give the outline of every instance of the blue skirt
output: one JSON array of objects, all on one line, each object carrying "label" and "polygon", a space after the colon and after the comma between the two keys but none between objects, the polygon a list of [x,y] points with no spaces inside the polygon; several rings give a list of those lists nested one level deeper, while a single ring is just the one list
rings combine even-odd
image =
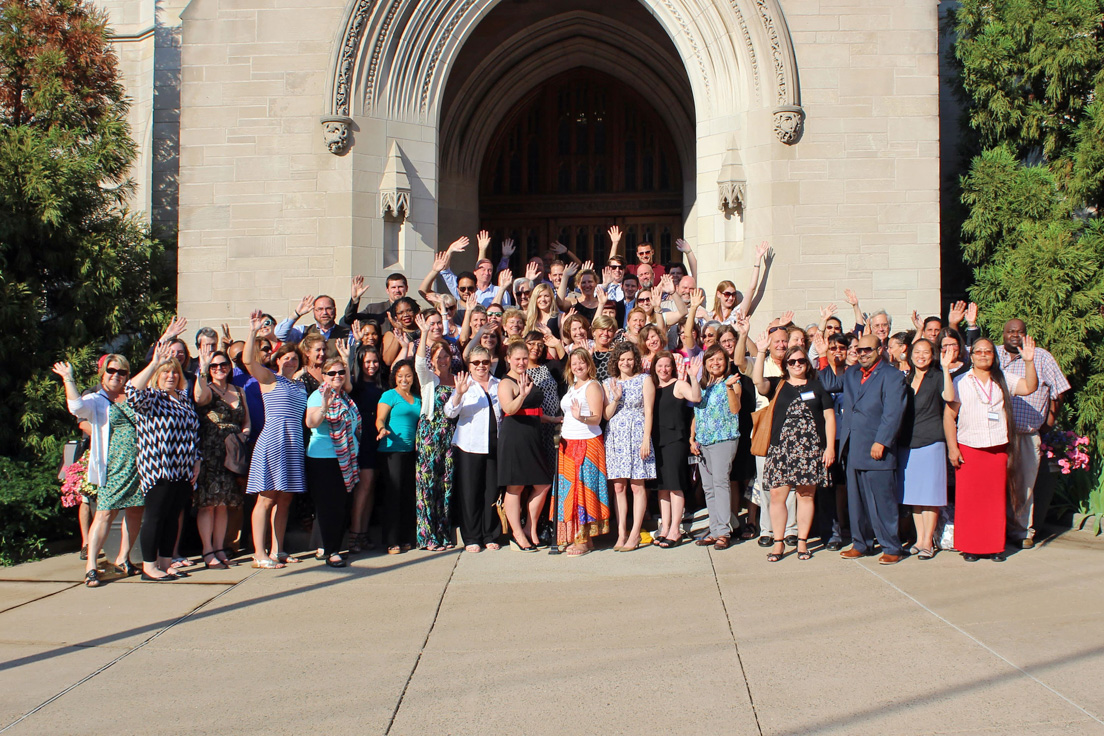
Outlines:
[{"label": "blue skirt", "polygon": [[945,442],[939,442],[920,448],[901,448],[898,457],[898,467],[905,469],[898,473],[901,503],[908,505],[941,507],[947,505],[947,451]]}]

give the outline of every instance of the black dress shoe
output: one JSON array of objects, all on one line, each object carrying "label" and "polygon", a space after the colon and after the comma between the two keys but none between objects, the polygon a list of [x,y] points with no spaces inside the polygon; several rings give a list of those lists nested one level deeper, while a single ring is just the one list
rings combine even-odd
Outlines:
[{"label": "black dress shoe", "polygon": [[796,547],[798,543],[798,537],[795,535],[787,535],[784,539],[786,546]]},{"label": "black dress shoe", "polygon": [[758,540],[758,545],[761,547],[769,547],[773,545],[773,539],[769,536],[760,536]]},{"label": "black dress shoe", "polygon": [[998,553],[990,556],[990,559],[995,562],[1002,562],[1006,561],[1006,557],[1004,553]]},{"label": "black dress shoe", "polygon": [[162,577],[156,577],[149,575],[143,571],[142,571],[140,575],[141,580],[149,582],[170,582],[176,579],[174,576],[166,575]]},{"label": "black dress shoe", "polygon": [[830,551],[839,551],[842,547],[842,543],[839,541],[829,541],[826,545],[826,549]]},{"label": "black dress shoe", "polygon": [[964,553],[962,556],[963,560],[967,562],[975,562],[980,559],[978,555],[974,554]]}]

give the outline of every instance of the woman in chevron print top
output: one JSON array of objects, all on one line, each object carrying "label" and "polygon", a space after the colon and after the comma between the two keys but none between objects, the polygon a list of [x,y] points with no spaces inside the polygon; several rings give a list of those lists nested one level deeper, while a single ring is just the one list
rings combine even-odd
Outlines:
[{"label": "woman in chevron print top", "polygon": [[137,415],[138,456],[137,463],[146,509],[140,534],[140,546],[143,559],[142,580],[167,581],[184,575],[170,568],[177,529],[176,521],[194,487],[200,468],[199,418],[186,392],[186,383],[181,366],[171,355],[171,345],[160,341],[149,364],[125,386],[128,403]]}]

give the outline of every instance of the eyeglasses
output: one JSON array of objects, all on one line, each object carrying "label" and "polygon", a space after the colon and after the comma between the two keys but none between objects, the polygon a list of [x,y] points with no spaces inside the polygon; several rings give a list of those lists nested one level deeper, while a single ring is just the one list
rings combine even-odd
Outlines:
[{"label": "eyeglasses", "polygon": [[460,292],[466,292],[475,291],[475,285],[461,285],[456,288]]},{"label": "eyeglasses", "polygon": [[213,363],[209,364],[211,369],[229,369],[231,363],[223,361],[223,362]]},{"label": "eyeglasses", "polygon": [[845,346],[836,344],[834,345],[829,345],[828,348],[831,351],[839,351],[846,352],[848,348]]},{"label": "eyeglasses", "polygon": [[609,267],[610,269],[619,270],[624,270],[624,266],[620,264],[610,264]]},{"label": "eyeglasses", "polygon": [[642,297],[644,298],[639,298],[636,300],[640,303],[651,303],[652,301],[651,297]]},{"label": "eyeglasses", "polygon": [[268,345],[262,345],[259,349],[263,352],[271,352],[272,348]]},{"label": "eyeglasses", "polygon": [[772,334],[777,331],[785,329],[783,326],[776,326],[769,329],[768,329],[767,333],[768,335]]},{"label": "eyeglasses", "polygon": [[348,373],[344,370],[339,370],[337,371],[328,371],[324,374],[331,377],[338,376],[344,376]]},{"label": "eyeglasses", "polygon": [[315,311],[324,312],[332,312],[336,311],[334,307],[319,306],[314,308]]},{"label": "eyeglasses", "polygon": [[272,320],[270,319],[266,319],[261,322],[261,326],[264,327],[274,327],[276,323]]},{"label": "eyeglasses", "polygon": [[531,290],[519,289],[516,293],[518,296],[532,294]]},{"label": "eyeglasses", "polygon": [[487,312],[488,319],[489,318],[493,318],[495,317],[500,318],[502,317],[504,313],[503,312],[499,312],[495,311],[497,312]]},{"label": "eyeglasses", "polygon": [[108,375],[129,375],[129,371],[124,369],[111,368],[105,368],[104,373]]},{"label": "eyeglasses", "polygon": [[972,354],[977,355],[993,355],[995,351],[986,349],[976,349],[972,351]]},{"label": "eyeglasses", "polygon": [[482,359],[484,360],[469,360],[469,366],[490,366],[490,360]]},{"label": "eyeglasses", "polygon": [[806,360],[803,358],[799,359],[790,359],[786,361],[786,365],[793,367],[806,365]]},{"label": "eyeglasses", "polygon": [[722,295],[727,298],[733,298],[736,296],[736,292],[724,291],[726,292],[722,292]]},{"label": "eyeglasses", "polygon": [[857,354],[862,355],[869,354],[875,352],[875,348],[871,347],[859,347],[855,349]]}]

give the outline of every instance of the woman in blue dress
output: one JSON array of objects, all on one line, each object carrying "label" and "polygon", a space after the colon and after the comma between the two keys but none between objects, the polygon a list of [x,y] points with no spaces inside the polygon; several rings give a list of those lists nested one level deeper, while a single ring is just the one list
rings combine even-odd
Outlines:
[{"label": "woman in blue dress", "polygon": [[[294,345],[284,344],[273,357],[276,373],[259,362],[255,336],[265,315],[258,309],[251,314],[250,335],[246,338],[242,359],[247,370],[259,383],[264,403],[265,424],[255,444],[248,477],[247,493],[257,495],[252,517],[252,532],[254,547],[253,567],[267,569],[282,568],[285,562],[295,559],[280,551],[293,494],[305,492],[303,420],[307,403],[307,394],[303,385],[290,379],[299,368],[299,357]],[[267,551],[264,543],[271,530],[271,544]]]},{"label": "woman in blue dress", "polygon": [[[645,481],[656,478],[655,456],[651,444],[655,385],[643,371],[640,352],[636,345],[627,341],[618,344],[611,352],[608,367],[609,377],[605,384],[606,398],[605,415],[609,423],[605,434],[606,474],[613,486],[618,520],[618,539],[614,549],[618,551],[631,551],[639,548],[642,527],[647,506]],[[629,504],[627,495],[630,486],[633,494],[633,518],[631,530],[628,523]]]}]

